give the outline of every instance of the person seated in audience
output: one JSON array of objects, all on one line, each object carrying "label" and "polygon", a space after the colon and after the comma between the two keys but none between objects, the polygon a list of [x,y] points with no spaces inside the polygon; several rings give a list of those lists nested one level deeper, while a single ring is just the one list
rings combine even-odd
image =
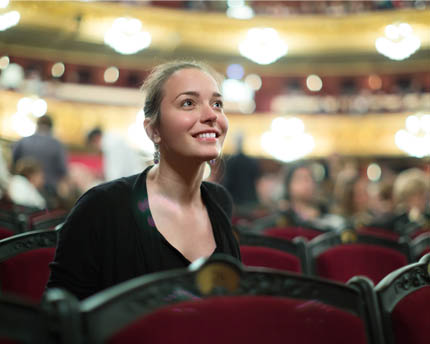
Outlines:
[{"label": "person seated in audience", "polygon": [[369,223],[373,220],[374,215],[369,209],[369,203],[370,199],[369,192],[369,183],[367,177],[362,177],[357,174],[349,174],[347,175],[339,175],[335,182],[334,191],[334,202],[332,208],[332,212],[345,218],[354,228],[363,226]]},{"label": "person seated in audience", "polygon": [[381,218],[376,220],[368,225],[382,228],[391,230],[401,235],[411,233],[419,229],[430,229],[430,178],[421,170],[417,168],[410,168],[400,173],[395,179],[393,187],[393,203],[394,207],[392,212]]},{"label": "person seated in audience", "polygon": [[327,208],[317,195],[317,184],[314,179],[310,165],[306,162],[302,162],[291,165],[287,172],[284,183],[284,197],[279,203],[279,210],[274,214],[255,221],[251,229],[258,232],[271,227],[287,227],[291,226],[325,230],[341,230],[347,225],[341,217],[328,213]]},{"label": "person seated in audience", "polygon": [[46,201],[40,192],[44,184],[44,174],[42,166],[35,160],[31,158],[22,158],[17,161],[15,168],[15,174],[11,176],[9,183],[7,192],[11,200],[15,203],[21,205],[43,209],[46,208]]},{"label": "person seated in audience", "polygon": [[96,186],[82,196],[71,211],[60,232],[55,258],[50,266],[51,272],[46,288],[61,287],[82,299],[119,283],[141,275],[187,266],[198,258],[210,256],[214,253],[224,253],[240,259],[240,251],[231,227],[232,199],[226,189],[219,184],[203,181],[206,164],[219,157],[228,128],[228,122],[223,110],[223,103],[217,74],[210,67],[198,62],[176,61],[160,65],[154,69],[144,82],[143,89],[145,96],[144,111],[145,115],[144,126],[148,135],[155,144],[154,164],[146,168],[142,173],[122,178]]}]

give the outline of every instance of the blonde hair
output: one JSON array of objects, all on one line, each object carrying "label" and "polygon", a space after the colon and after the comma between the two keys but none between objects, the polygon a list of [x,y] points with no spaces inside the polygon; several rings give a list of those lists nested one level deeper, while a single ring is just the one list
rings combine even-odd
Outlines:
[{"label": "blonde hair", "polygon": [[429,188],[430,184],[426,175],[423,171],[417,168],[412,168],[404,171],[399,174],[396,178],[394,182],[393,189],[393,198],[397,207],[402,207],[406,206],[408,199],[413,195],[427,192]]}]

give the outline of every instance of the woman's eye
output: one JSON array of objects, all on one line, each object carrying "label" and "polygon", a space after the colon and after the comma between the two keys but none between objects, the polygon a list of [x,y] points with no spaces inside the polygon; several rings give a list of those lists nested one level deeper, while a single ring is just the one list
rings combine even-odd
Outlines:
[{"label": "woman's eye", "polygon": [[221,101],[215,101],[214,104],[215,107],[218,108],[222,109],[223,107],[223,102]]},{"label": "woman's eye", "polygon": [[194,103],[190,100],[185,100],[182,102],[182,106],[187,107],[194,105],[192,104]]}]

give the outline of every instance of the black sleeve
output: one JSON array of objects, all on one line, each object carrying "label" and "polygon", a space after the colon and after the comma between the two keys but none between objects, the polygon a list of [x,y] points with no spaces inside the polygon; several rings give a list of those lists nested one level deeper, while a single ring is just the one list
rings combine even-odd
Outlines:
[{"label": "black sleeve", "polygon": [[59,239],[54,260],[50,265],[51,271],[50,277],[47,284],[47,288],[59,287],[67,290],[79,298],[82,299],[99,291],[100,285],[102,248],[104,244],[103,240],[105,236],[100,235],[106,228],[106,219],[103,213],[106,208],[106,203],[103,190],[91,189],[79,199],[77,203],[70,213],[59,233]]}]

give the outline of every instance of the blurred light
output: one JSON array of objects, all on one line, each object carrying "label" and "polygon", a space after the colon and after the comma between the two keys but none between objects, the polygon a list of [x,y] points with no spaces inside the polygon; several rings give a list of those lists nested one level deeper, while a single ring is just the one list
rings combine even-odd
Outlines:
[{"label": "blurred light", "polygon": [[370,75],[368,78],[368,84],[370,88],[370,89],[375,90],[379,90],[382,86],[382,82],[381,78],[377,75]]},{"label": "blurred light", "polygon": [[408,154],[415,157],[422,158],[426,156],[430,156],[430,134],[422,136],[416,136],[402,129],[397,132],[395,136],[395,141],[397,146]]},{"label": "blurred light", "polygon": [[4,87],[5,88],[19,88],[24,78],[24,72],[23,68],[19,65],[15,63],[10,63],[2,72],[0,76],[0,85]]},{"label": "blurred light", "polygon": [[422,128],[425,132],[430,134],[430,114],[423,114],[421,117],[421,126]]},{"label": "blurred light", "polygon": [[105,33],[104,42],[110,46],[116,51],[122,54],[133,54],[148,47],[151,42],[151,37],[150,33],[142,30],[142,24],[140,20],[133,18],[127,18],[121,17],[114,20],[111,28]]},{"label": "blurred light", "polygon": [[234,8],[241,7],[245,6],[245,0],[227,0],[227,6],[230,8]]},{"label": "blurred light", "polygon": [[10,1],[8,0],[0,0],[0,8],[6,8],[9,4]]},{"label": "blurred light", "polygon": [[309,75],[306,80],[306,84],[309,90],[313,92],[317,92],[321,90],[323,85],[321,78],[317,75],[311,74],[313,75]]},{"label": "blurred light", "polygon": [[32,114],[36,117],[40,117],[44,115],[47,111],[47,106],[48,108],[46,101],[40,98],[34,97],[33,98],[27,97],[23,97],[18,101],[17,106],[17,113],[27,115],[31,113]]},{"label": "blurred light", "polygon": [[112,66],[112,67],[107,68],[104,73],[104,81],[107,83],[114,83],[118,80],[119,76],[119,69],[116,67]]},{"label": "blurred light", "polygon": [[406,129],[398,130],[395,136],[395,142],[398,148],[399,148],[408,154],[415,157],[421,158],[426,156],[430,156],[430,114],[425,113],[425,114],[418,113],[417,115],[408,116],[405,122]]},{"label": "blurred light", "polygon": [[0,31],[4,31],[18,24],[20,20],[20,13],[17,11],[13,11],[0,15]]},{"label": "blurred light", "polygon": [[18,101],[17,106],[18,113],[26,114],[31,112],[31,108],[33,101],[31,98],[25,97],[23,98],[22,98]]},{"label": "blurred light", "polygon": [[406,128],[409,132],[413,134],[417,134],[419,132],[420,128],[420,120],[417,116],[413,115],[409,116],[408,116],[406,120]]},{"label": "blurred light", "polygon": [[256,74],[249,74],[249,75],[245,77],[245,83],[249,86],[255,91],[258,91],[262,86],[262,80],[260,76]]},{"label": "blurred light", "polygon": [[244,68],[239,64],[232,64],[228,66],[227,69],[226,73],[228,78],[232,79],[236,79],[241,80],[244,75]]},{"label": "blurred light", "polygon": [[241,55],[259,64],[265,65],[270,64],[287,54],[288,50],[288,46],[279,36],[278,32],[272,28],[253,28],[248,30],[247,37],[239,45],[239,50]]},{"label": "blurred light", "polygon": [[46,114],[47,110],[47,104],[45,100],[40,98],[33,101],[31,112],[37,117],[40,117]]},{"label": "blurred light", "polygon": [[254,95],[254,91],[245,83],[241,81],[233,79],[226,79],[222,84],[222,90],[223,96],[225,101],[238,102],[248,102],[253,100]]},{"label": "blurred light", "polygon": [[242,6],[240,7],[231,7],[227,9],[227,16],[232,18],[244,20],[253,18],[254,16],[254,11],[251,7],[247,6]]},{"label": "blurred light", "polygon": [[385,36],[377,38],[375,42],[375,46],[378,52],[387,57],[393,60],[403,60],[409,57],[420,48],[421,44],[419,37],[414,34],[411,26],[406,23],[400,23],[398,24],[391,24],[386,26],[385,31]]},{"label": "blurred light", "polygon": [[250,114],[254,112],[256,108],[256,105],[254,100],[249,100],[251,101],[243,102],[239,103],[239,111],[242,113],[246,114]]},{"label": "blurred light", "polygon": [[9,64],[10,60],[8,56],[2,56],[0,59],[0,69],[2,70],[7,68]]},{"label": "blurred light", "polygon": [[367,169],[367,176],[370,181],[374,182],[378,181],[381,177],[382,173],[382,171],[379,165],[375,163],[373,163],[369,165]]},{"label": "blurred light", "polygon": [[293,136],[298,134],[300,135],[304,133],[305,126],[302,120],[298,118],[294,117],[287,119],[283,117],[276,117],[272,122],[271,127],[271,131],[279,135],[289,136]]},{"label": "blurred light", "polygon": [[51,71],[52,76],[57,78],[61,77],[64,73],[65,71],[65,67],[63,63],[61,62],[57,62],[52,66]]},{"label": "blurred light", "polygon": [[286,119],[282,117],[278,117],[273,120],[271,126],[271,131],[264,133],[261,137],[261,145],[264,150],[277,159],[286,162],[297,160],[305,156],[311,152],[315,145],[313,137],[311,135],[304,132],[304,123],[299,119],[294,117],[289,119]]},{"label": "blurred light", "polygon": [[17,112],[19,113],[15,113],[12,117],[12,127],[15,132],[22,137],[30,136],[31,135],[35,133],[36,129],[36,125],[34,121],[29,118],[26,114]]},{"label": "blurred light", "polygon": [[134,123],[129,126],[128,131],[128,136],[131,141],[135,147],[137,147],[145,152],[149,155],[153,154],[155,149],[153,143],[147,134],[144,128],[144,120],[145,118],[143,110],[140,110],[136,115],[136,119]]}]

